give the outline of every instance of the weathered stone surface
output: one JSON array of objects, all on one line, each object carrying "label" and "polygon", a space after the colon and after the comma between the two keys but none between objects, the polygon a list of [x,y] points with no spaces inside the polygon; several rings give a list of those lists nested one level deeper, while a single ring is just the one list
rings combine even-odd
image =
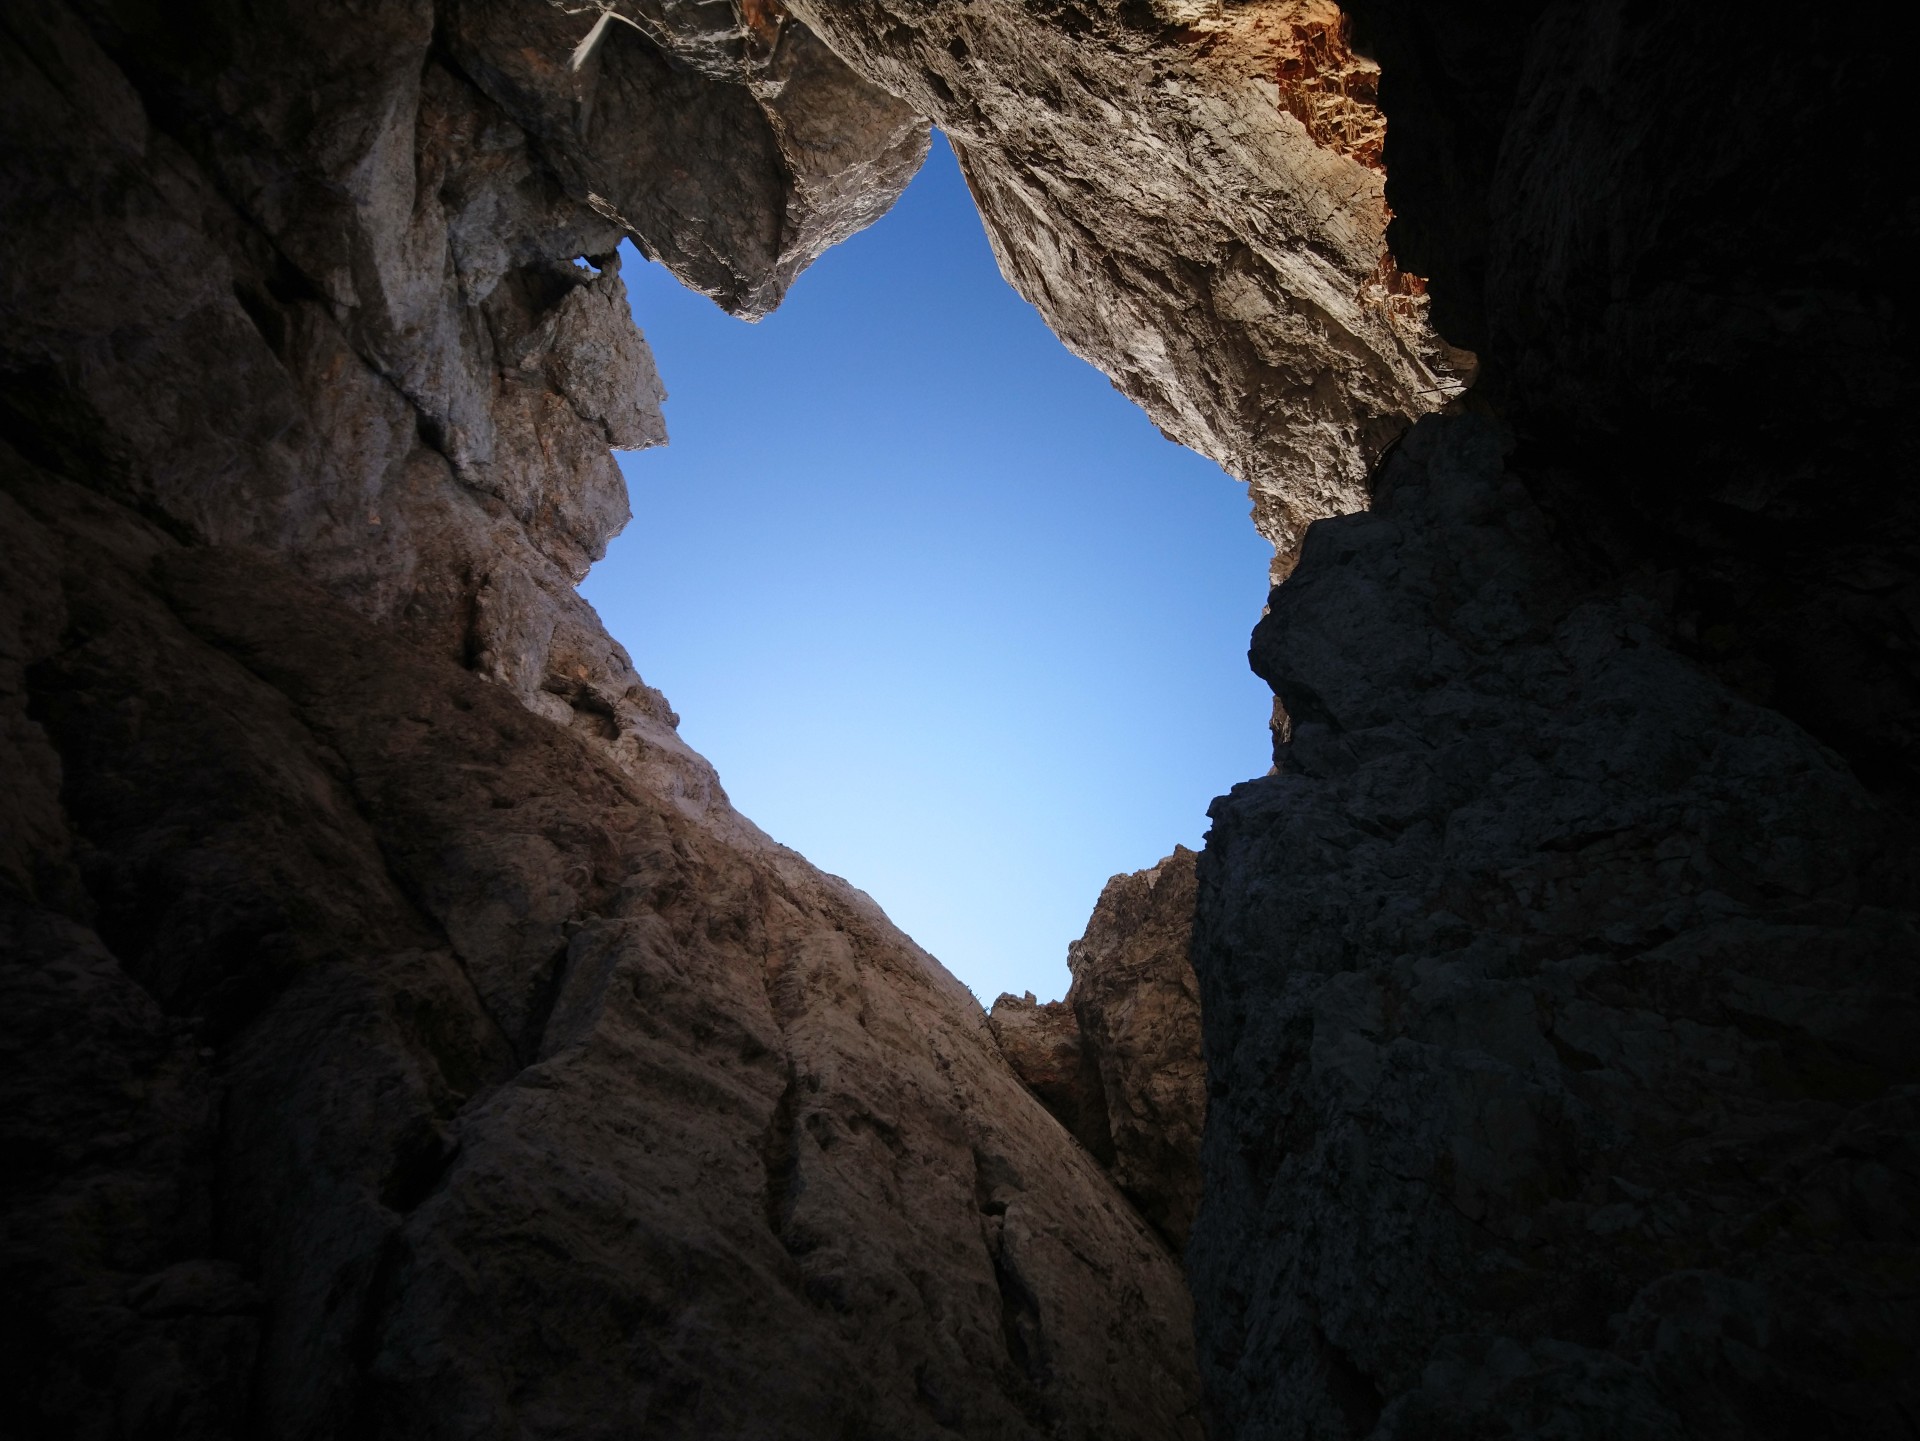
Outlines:
[{"label": "weathered stone surface", "polygon": [[628,312],[615,249],[624,235],[739,311],[766,309],[819,250],[885,210],[925,153],[925,124],[833,62],[799,25],[757,41],[727,5],[655,5],[644,31],[613,23],[577,73],[566,62],[593,19],[527,0],[461,0],[441,13],[417,0],[348,19],[323,7],[244,22],[212,3],[191,14],[112,4],[88,7],[90,31],[51,3],[21,8],[8,67],[9,294],[4,309],[8,401],[34,443],[68,446],[129,496],[206,539],[276,548],[358,609],[484,671],[549,716],[597,732],[697,808],[717,791],[709,768],[674,736],[671,711],[606,636],[573,587],[628,518],[624,485],[606,449],[661,442],[660,383]]},{"label": "weathered stone surface", "polygon": [[1111,1170],[1114,1157],[1105,1092],[1097,1060],[1085,1042],[1079,1020],[1069,1000],[1038,1003],[1031,991],[1021,996],[1002,994],[989,1010],[989,1023],[1002,1052],[1012,1069],[1049,1111],[1101,1165]]},{"label": "weathered stone surface", "polygon": [[1745,701],[1673,649],[1659,586],[1619,586],[1569,564],[1486,419],[1422,421],[1384,467],[1375,512],[1319,524],[1255,636],[1254,660],[1295,721],[1277,773],[1215,802],[1195,939],[1212,1084],[1204,1162],[1208,1197],[1188,1254],[1214,1422],[1219,1435],[1897,1436],[1920,1399],[1910,1367],[1920,1170],[1914,1151],[1920,935],[1911,834],[1839,759],[1784,716]]},{"label": "weathered stone surface", "polygon": [[1916,238],[1907,182],[1891,204],[1877,149],[1833,137],[1900,134],[1898,60],[1817,25],[1789,46],[1734,5],[1352,3],[1358,43],[1380,60],[1395,254],[1431,281],[1436,323],[1484,363],[1476,403],[1504,421],[1423,422],[1381,470],[1378,511],[1316,528],[1254,646],[1294,725],[1277,773],[1217,802],[1196,924],[1211,1086],[1204,1208],[1189,1254],[1215,1428],[1226,1436],[1903,1436],[1909,1431],[1920,1169],[1913,1158],[1917,1012],[1913,738],[1920,733],[1912,412],[1920,400],[1897,275]]},{"label": "weathered stone surface", "polygon": [[1727,0],[1644,11],[1624,3],[1457,5],[1413,0],[1351,0],[1360,38],[1382,62],[1392,246],[1403,264],[1431,278],[1436,322],[1447,337],[1483,353],[1482,398],[1508,418],[1563,542],[1615,571],[1649,565],[1674,575],[1678,643],[1743,694],[1785,712],[1847,757],[1869,784],[1920,806],[1920,495],[1910,478],[1920,467],[1920,377],[1903,274],[1916,237],[1909,185],[1883,168],[1911,128],[1898,54],[1825,25],[1796,26],[1793,44]]},{"label": "weathered stone surface", "polygon": [[[1485,418],[1425,422],[1379,470],[1379,511],[1321,523],[1255,646],[1292,719],[1277,773],[1219,803],[1195,907],[1209,1084],[1205,1203],[1187,1251],[1219,1435],[1909,1436],[1916,1259],[1915,741],[1920,693],[1908,204],[1898,52],[1836,24],[1781,33],[1731,5],[1354,3],[1358,53],[1331,8],[1304,0],[826,5],[625,0],[612,20],[523,0],[292,7],[34,0],[0,11],[0,516],[0,878],[7,1383],[30,1435],[1181,1436],[1195,1433],[1182,1297],[1165,1247],[1012,1075],[972,1002],[867,904],[745,823],[571,587],[625,513],[606,447],[658,440],[657,378],[626,316],[613,250],[623,234],[741,313],[763,310],[817,247],[882,208],[915,160],[925,112],[952,130],[1008,275],[1166,428],[1247,476],[1284,571],[1307,521],[1360,506],[1373,460],[1464,379],[1405,269],[1431,276],[1442,330],[1486,354]],[[1172,1013],[1112,995],[1075,1013],[1081,1061],[1172,1054]],[[1172,1111],[1143,1064],[1098,1087],[1118,1168],[1121,1118]],[[1071,1039],[1033,1010],[1060,1077]]]},{"label": "weathered stone surface", "polygon": [[775,307],[796,275],[829,247],[879,217],[923,161],[930,138],[926,121],[837,62],[813,35],[774,5],[713,4],[690,0],[624,0],[608,6],[502,0],[458,0],[448,6],[447,41],[465,72],[527,132],[571,198],[616,222],[681,279],[739,314],[756,318]]},{"label": "weathered stone surface", "polygon": [[1346,46],[1341,12],[1321,0],[1124,0],[1039,5],[1004,0],[948,5],[798,0],[790,7],[856,68],[935,119],[955,145],[1005,273],[1069,346],[1101,368],[1167,432],[1253,484],[1256,524],[1275,545],[1282,574],[1311,519],[1361,508],[1370,463],[1414,416],[1436,409],[1463,390],[1472,360],[1440,343],[1427,324],[1422,289],[1387,254],[1372,66]]},{"label": "weathered stone surface", "polygon": [[[253,1435],[505,1435],[534,1422],[562,1433],[718,1436],[1181,1435],[1191,1403],[1185,1295],[1156,1238],[1011,1077],[967,993],[854,892],[743,829],[729,837],[647,790],[592,740],[529,713],[505,690],[383,633],[255,554],[180,546],[17,468],[7,479],[35,509],[15,533],[55,559],[69,623],[32,672],[33,711],[68,774],[63,796],[92,926],[29,909],[8,969],[29,1017],[67,1017],[35,1042],[63,1063],[11,1073],[21,1149],[80,1148],[11,1220],[8,1267],[69,1300],[14,1353],[35,1374],[25,1413],[53,1426],[84,1413],[94,1392],[180,1418],[229,1416],[251,1388]],[[150,1358],[135,1395],[115,1390],[120,1352]],[[220,1282],[206,1300],[158,1301],[205,1272]],[[202,1419],[174,1434],[243,1434]],[[114,1218],[140,1197],[137,1229]]]},{"label": "weathered stone surface", "polygon": [[1083,937],[1068,949],[1073,981],[1068,998],[1101,1079],[1113,1155],[1110,1168],[1119,1186],[1178,1251],[1185,1245],[1200,1198],[1199,1150],[1206,1103],[1198,986],[1189,956],[1195,901],[1195,852],[1177,846],[1173,854],[1150,869],[1112,878],[1102,892]]},{"label": "weathered stone surface", "polygon": [[38,0],[0,14],[0,375],[0,952],[6,1381],[10,1433],[117,1436],[1161,1437],[1198,1435],[1189,1313],[1178,1269],[1151,1230],[1011,1074],[970,996],[859,894],[771,842],[738,814],[572,586],[627,513],[607,447],[658,442],[660,387],[621,290],[615,248],[625,231],[743,311],[770,304],[814,250],[885,207],[915,162],[925,128],[790,22],[689,3],[637,7],[570,70],[591,19],[535,3],[172,9]]},{"label": "weathered stone surface", "polygon": [[1072,982],[1065,1000],[1037,1005],[1032,994],[999,997],[989,1015],[995,1036],[1016,1073],[1110,1173],[1122,1190],[1177,1252],[1185,1245],[1200,1198],[1199,1152],[1206,1101],[1198,989],[1189,956],[1195,900],[1195,852],[1177,846],[1173,855],[1145,871],[1114,876],[1103,890],[1083,937],[1068,948]]}]

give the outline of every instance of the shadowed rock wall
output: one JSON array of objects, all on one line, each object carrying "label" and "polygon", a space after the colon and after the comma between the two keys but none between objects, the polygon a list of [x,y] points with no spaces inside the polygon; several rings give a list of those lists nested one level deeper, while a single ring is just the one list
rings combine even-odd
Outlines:
[{"label": "shadowed rock wall", "polygon": [[1254,660],[1295,719],[1278,771],[1215,802],[1194,940],[1211,1084],[1200,1222],[1188,1253],[1214,1425],[1226,1436],[1899,1436],[1914,1386],[1905,1360],[1919,1315],[1904,1279],[1915,1263],[1919,929],[1910,825],[1789,718],[1743,699],[1678,651],[1659,601],[1570,565],[1491,420],[1425,420],[1387,461],[1373,512],[1319,524],[1255,638]]},{"label": "shadowed rock wall", "polygon": [[1223,1436],[1905,1437],[1920,1409],[1911,1363],[1920,1194],[1916,1131],[1920,879],[1913,840],[1917,553],[1910,426],[1916,391],[1905,291],[1889,280],[1914,238],[1910,184],[1885,177],[1901,85],[1886,54],[1819,30],[1783,37],[1735,6],[1437,6],[1354,0],[1357,40],[1381,62],[1392,242],[1402,263],[1430,276],[1437,325],[1482,356],[1481,416],[1422,421],[1377,472],[1374,512],[1317,525],[1252,648],[1294,724],[1276,772],[1216,803],[1195,925],[1211,1087],[1202,1218],[1189,1254],[1213,1426]]},{"label": "shadowed rock wall", "polygon": [[1485,353],[1483,393],[1513,425],[1529,485],[1552,513],[1560,542],[1605,571],[1648,566],[1670,578],[1677,645],[1744,694],[1786,713],[1844,755],[1873,789],[1920,801],[1920,647],[1920,492],[1916,491],[1914,300],[1898,276],[1915,237],[1910,184],[1886,170],[1912,128],[1890,53],[1814,27],[1789,44],[1773,23],[1728,5],[1681,6],[1656,15],[1624,4],[1454,6],[1356,0],[1360,38],[1382,62],[1393,245],[1403,264],[1432,277],[1436,320],[1445,335]]},{"label": "shadowed rock wall", "polygon": [[35,0],[0,13],[0,547],[0,964],[5,1430],[8,1436],[1142,1437],[1197,1435],[1188,1302],[1161,1241],[1008,1071],[971,996],[862,897],[745,822],[572,587],[627,515],[609,449],[664,439],[653,360],[631,322],[614,252],[624,235],[739,312],[765,310],[816,251],[884,210],[925,152],[926,125],[764,6],[636,4],[605,24],[538,1],[169,7]]},{"label": "shadowed rock wall", "polygon": [[989,1014],[994,1034],[1018,1075],[1102,1165],[1175,1250],[1184,1249],[1200,1198],[1199,1150],[1205,1103],[1198,988],[1189,957],[1194,910],[1196,853],[1179,846],[1172,855],[1147,870],[1113,877],[1103,890],[1083,936],[1068,948],[1072,983],[1064,1001],[1036,1004],[1032,996],[1001,995]]}]

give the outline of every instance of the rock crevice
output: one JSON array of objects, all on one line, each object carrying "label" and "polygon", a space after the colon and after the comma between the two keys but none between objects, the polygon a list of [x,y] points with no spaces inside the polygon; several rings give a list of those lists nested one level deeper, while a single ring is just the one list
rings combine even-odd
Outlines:
[{"label": "rock crevice", "polygon": [[1466,389],[1473,358],[1448,346],[1429,328],[1422,284],[1398,269],[1384,242],[1388,215],[1378,163],[1380,118],[1369,97],[1376,67],[1352,51],[1341,11],[1322,0],[1264,0],[1249,4],[1085,0],[1070,7],[795,2],[791,8],[850,64],[934,120],[954,143],[1005,275],[1069,347],[1099,367],[1171,437],[1211,457],[1252,486],[1255,523],[1276,547],[1276,576],[1290,568],[1305,526],[1318,517],[1361,508],[1370,464],[1413,417],[1438,409]]},{"label": "rock crevice", "polygon": [[1205,1106],[1198,985],[1189,956],[1195,900],[1195,853],[1179,846],[1171,856],[1146,871],[1113,877],[1103,891],[1083,937],[1068,948],[1072,985],[1061,1002],[1036,1003],[1032,995],[999,997],[989,1014],[994,1033],[1015,1072],[1100,1165],[1177,1253],[1186,1243],[1200,1199],[1199,1149]]}]

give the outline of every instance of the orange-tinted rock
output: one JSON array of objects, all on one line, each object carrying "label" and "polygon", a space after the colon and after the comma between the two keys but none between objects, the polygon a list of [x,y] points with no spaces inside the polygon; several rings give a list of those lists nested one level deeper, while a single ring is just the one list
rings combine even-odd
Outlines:
[{"label": "orange-tinted rock", "polygon": [[1384,241],[1388,215],[1378,163],[1381,123],[1370,96],[1374,66],[1351,52],[1339,11],[1322,0],[1078,0],[1073,6],[796,2],[790,7],[854,66],[935,120],[955,144],[1005,274],[1071,348],[1097,365],[1170,436],[1214,458],[1252,487],[1255,525],[1276,545],[1275,574],[1284,574],[1311,520],[1362,508],[1370,463],[1416,417],[1465,391],[1473,361],[1440,341],[1426,321],[1424,296],[1395,269]]}]

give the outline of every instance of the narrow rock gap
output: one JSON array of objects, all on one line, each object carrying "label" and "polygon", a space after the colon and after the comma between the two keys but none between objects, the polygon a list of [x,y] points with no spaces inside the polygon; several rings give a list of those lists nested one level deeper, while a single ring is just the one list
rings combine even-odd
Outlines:
[{"label": "narrow rock gap", "polygon": [[[859,886],[989,1004],[1000,992],[1063,992],[1063,955],[1108,876],[1153,864],[1175,840],[1198,844],[1210,796],[1265,768],[1271,696],[1244,672],[1244,630],[1259,613],[1269,549],[1247,526],[1245,493],[1211,464],[1168,442],[1105,379],[1066,352],[999,276],[959,169],[942,145],[894,211],[802,276],[780,310],[746,330],[638,258],[622,272],[668,388],[669,446],[623,460],[636,517],[582,589],[675,705],[687,740],[716,763],[735,804],[773,835]],[[1156,690],[1172,709],[1162,717],[1138,706],[1138,686]],[[996,839],[1010,830],[1034,837],[1021,854]],[[1148,786],[1113,786],[1120,773],[1154,775]],[[1116,567],[1137,577],[1120,592],[1108,580]],[[782,724],[760,724],[774,695]]]}]

